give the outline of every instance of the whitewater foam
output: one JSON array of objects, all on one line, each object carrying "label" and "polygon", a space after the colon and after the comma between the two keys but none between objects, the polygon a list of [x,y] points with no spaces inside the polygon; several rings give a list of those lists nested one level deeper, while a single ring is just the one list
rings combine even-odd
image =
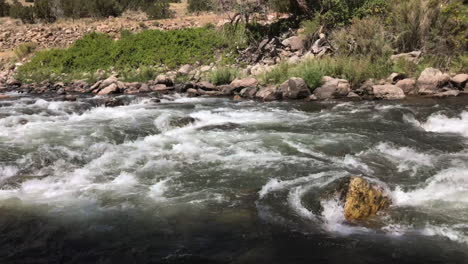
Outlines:
[{"label": "whitewater foam", "polygon": [[450,118],[440,113],[431,115],[426,122],[421,125],[426,131],[444,133],[455,133],[463,135],[464,137],[468,137],[468,111],[463,111],[459,117]]}]

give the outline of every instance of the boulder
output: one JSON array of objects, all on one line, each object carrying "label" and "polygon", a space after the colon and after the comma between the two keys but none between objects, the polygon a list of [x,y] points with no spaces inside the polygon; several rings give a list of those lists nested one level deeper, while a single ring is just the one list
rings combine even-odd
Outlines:
[{"label": "boulder", "polygon": [[282,98],[295,99],[303,99],[309,97],[311,94],[310,90],[305,82],[302,78],[293,77],[286,81],[282,84],[278,88],[282,95]]},{"label": "boulder", "polygon": [[63,98],[64,101],[77,101],[77,96],[73,95],[65,95]]},{"label": "boulder", "polygon": [[200,95],[199,91],[196,89],[192,88],[188,88],[186,91],[189,97],[195,97]]},{"label": "boulder", "polygon": [[223,95],[233,95],[235,90],[236,90],[235,87],[234,87],[230,85],[221,85],[217,87],[218,90],[222,92]]},{"label": "boulder", "polygon": [[435,97],[441,98],[450,97],[454,97],[458,96],[461,92],[459,90],[449,89],[447,90],[433,94],[432,96]]},{"label": "boulder", "polygon": [[162,74],[161,74],[157,76],[155,80],[156,82],[156,84],[163,84],[168,86],[172,86],[173,85],[173,81],[169,76]]},{"label": "boulder", "polygon": [[112,84],[118,82],[118,80],[116,76],[114,75],[112,76],[111,76],[101,82],[98,87],[101,89],[103,89]]},{"label": "boulder", "polygon": [[2,94],[0,94],[0,100],[2,100],[12,98],[10,96]]},{"label": "boulder", "polygon": [[344,213],[345,218],[349,221],[358,220],[363,220],[376,215],[380,211],[387,209],[391,204],[391,200],[388,195],[382,187],[376,184],[370,182],[362,177],[351,177],[345,198]]},{"label": "boulder", "polygon": [[98,95],[106,95],[118,93],[119,89],[117,84],[115,83],[113,83],[103,89],[99,91]]},{"label": "boulder", "polygon": [[347,98],[354,98],[352,99],[360,98],[360,96],[354,92],[349,92],[347,96]]},{"label": "boulder", "polygon": [[285,46],[290,47],[291,50],[295,51],[299,51],[304,49],[304,38],[300,36],[293,36],[282,41],[282,44]]},{"label": "boulder", "polygon": [[245,87],[247,88],[243,88],[240,93],[240,96],[247,98],[254,98],[258,90],[258,88],[256,87]]},{"label": "boulder", "polygon": [[403,90],[402,89],[395,85],[374,85],[373,87],[372,85],[373,93],[374,97],[378,99],[401,99],[405,98],[405,95]]},{"label": "boulder", "polygon": [[139,89],[139,92],[150,92],[151,90],[148,84],[144,83],[142,84],[141,85]]},{"label": "boulder", "polygon": [[104,105],[107,107],[114,107],[121,106],[125,105],[125,101],[121,98],[111,97],[112,98],[108,98],[104,101]]},{"label": "boulder", "polygon": [[323,85],[320,87],[314,90],[313,94],[318,98],[316,99],[329,99],[342,97],[346,97],[349,93],[351,90],[350,85],[348,81],[343,79],[338,79],[327,76],[326,76],[321,79],[323,80],[322,81]]},{"label": "boulder", "polygon": [[247,77],[249,78],[237,79],[233,81],[232,81],[230,85],[232,86],[235,91],[239,91],[243,88],[250,87],[256,87],[258,84],[258,80],[252,77]]},{"label": "boulder", "polygon": [[401,73],[392,73],[387,79],[388,82],[392,84],[396,84],[397,82],[406,78],[406,75]]},{"label": "boulder", "polygon": [[169,87],[163,84],[156,84],[158,85],[150,86],[150,88],[152,91],[161,92],[167,92],[175,89],[173,88],[175,87]]},{"label": "boulder", "polygon": [[9,86],[17,86],[17,87],[21,86],[21,82],[13,77],[11,75],[6,81],[6,85]]},{"label": "boulder", "polygon": [[413,95],[418,93],[417,89],[416,88],[416,82],[414,79],[410,78],[406,78],[397,82],[395,85],[401,89],[402,89],[405,94]]},{"label": "boulder", "polygon": [[395,54],[397,55],[392,55],[391,58],[392,61],[397,61],[402,60],[415,63],[418,63],[419,59],[421,56],[422,52],[420,51],[412,51],[414,52]]},{"label": "boulder", "polygon": [[255,96],[260,99],[264,101],[273,101],[282,99],[282,94],[278,89],[277,87],[270,86],[268,87],[264,87],[260,89],[259,90],[256,94]]},{"label": "boulder", "polygon": [[215,84],[214,86],[213,84],[209,82],[203,81],[204,82],[199,82],[194,85],[195,88],[200,89],[207,91],[211,91],[216,90]]},{"label": "boulder", "polygon": [[186,75],[190,74],[190,73],[193,69],[191,65],[187,64],[182,66],[181,67],[178,71],[177,73],[181,75]]},{"label": "boulder", "polygon": [[171,119],[169,123],[171,127],[183,127],[193,123],[197,121],[195,118],[191,117],[179,117]]},{"label": "boulder", "polygon": [[464,89],[468,81],[468,74],[459,74],[451,78],[451,83],[456,87],[460,89]]},{"label": "boulder", "polygon": [[418,93],[425,95],[429,95],[437,93],[442,88],[450,82],[450,76],[441,72],[440,70],[433,68],[426,68],[421,74],[417,81]]}]

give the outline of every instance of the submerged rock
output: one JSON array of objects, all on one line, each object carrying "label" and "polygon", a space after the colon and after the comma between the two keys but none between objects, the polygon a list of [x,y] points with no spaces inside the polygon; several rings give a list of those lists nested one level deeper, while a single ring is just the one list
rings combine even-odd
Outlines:
[{"label": "submerged rock", "polygon": [[362,177],[351,177],[345,199],[344,211],[344,215],[347,220],[362,220],[376,215],[380,211],[387,209],[392,202],[382,187],[370,182]]},{"label": "submerged rock", "polygon": [[169,123],[171,127],[183,127],[193,123],[197,121],[198,120],[192,117],[178,117],[178,118],[171,119]]}]

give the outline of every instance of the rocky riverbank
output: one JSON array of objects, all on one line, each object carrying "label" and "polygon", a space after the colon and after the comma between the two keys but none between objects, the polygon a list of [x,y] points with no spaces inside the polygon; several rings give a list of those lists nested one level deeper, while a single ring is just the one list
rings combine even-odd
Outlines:
[{"label": "rocky riverbank", "polygon": [[[407,77],[403,74],[394,73],[384,80],[368,80],[357,88],[352,87],[347,80],[335,78],[327,76],[323,77],[321,86],[311,91],[304,80],[300,78],[292,78],[277,86],[262,84],[253,76],[237,79],[226,85],[215,85],[206,81],[194,81],[196,75],[200,75],[200,70],[209,66],[195,68],[189,65],[185,65],[176,72],[169,72],[158,76],[153,80],[146,82],[122,82],[116,74],[91,84],[81,80],[74,81],[70,83],[58,82],[45,82],[33,84],[23,84],[14,77],[16,68],[12,67],[0,72],[0,93],[10,91],[34,94],[54,93],[59,95],[63,95],[65,100],[73,100],[78,94],[93,94],[102,96],[124,94],[134,94],[153,93],[159,95],[174,93],[185,93],[192,97],[201,96],[223,96],[232,97],[237,100],[244,99],[257,99],[262,101],[289,100],[321,100],[347,98],[371,100],[382,99],[402,99],[408,96],[442,97],[456,96],[468,92],[467,82],[468,74],[450,75],[433,68],[426,68],[417,79]],[[192,80],[182,83],[177,83],[176,76],[185,75]]]}]

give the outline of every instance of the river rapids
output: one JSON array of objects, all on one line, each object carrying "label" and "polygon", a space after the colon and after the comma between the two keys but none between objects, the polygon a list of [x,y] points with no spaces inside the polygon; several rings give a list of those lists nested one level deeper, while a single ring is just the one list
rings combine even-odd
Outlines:
[{"label": "river rapids", "polygon": [[[235,101],[219,98],[188,98],[176,95],[168,96],[157,102],[148,97],[126,96],[126,106],[105,107],[97,103],[98,97],[83,97],[74,102],[65,102],[53,97],[32,97],[11,93],[11,98],[0,102],[0,263],[468,263],[468,99],[464,97],[443,100],[417,99],[401,101],[317,102],[277,102]],[[341,202],[326,193],[337,182],[352,175],[360,175],[384,185],[394,202],[387,212],[363,223],[351,223],[344,220]]]}]

